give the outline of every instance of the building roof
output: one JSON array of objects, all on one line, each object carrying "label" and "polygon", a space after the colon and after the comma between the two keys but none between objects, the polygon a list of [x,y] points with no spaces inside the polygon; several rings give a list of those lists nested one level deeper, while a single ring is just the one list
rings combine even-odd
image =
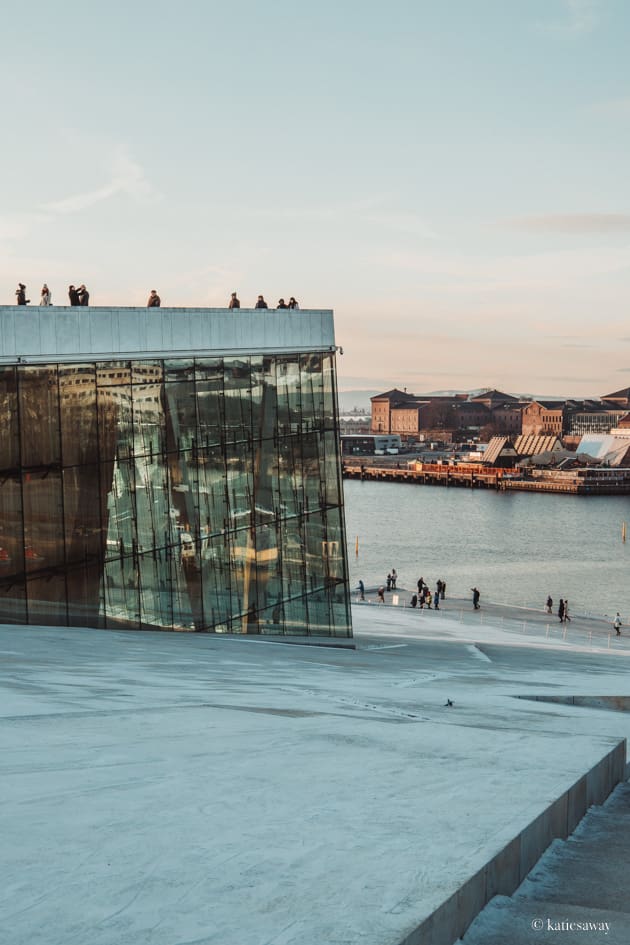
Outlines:
[{"label": "building roof", "polygon": [[518,398],[512,395],[494,389],[490,389],[470,398],[470,402],[475,403],[484,403],[488,406],[493,408],[499,406],[518,403]]},{"label": "building roof", "polygon": [[412,404],[421,400],[415,395],[395,388],[370,398],[371,402],[377,401],[388,400],[392,406],[394,404],[400,405],[409,403]]},{"label": "building roof", "polygon": [[529,403],[524,405],[526,409],[535,404],[543,407],[548,410],[563,410],[566,401],[560,400],[548,400],[534,399]]},{"label": "building roof", "polygon": [[507,436],[493,436],[490,440],[483,455],[483,460],[484,464],[492,465],[498,460],[501,455],[510,452],[514,453],[514,447],[511,439]]},{"label": "building roof", "polygon": [[557,436],[553,435],[543,435],[529,434],[527,435],[519,435],[514,440],[514,446],[519,456],[530,456],[547,452],[556,452],[563,448]]},{"label": "building roof", "polygon": [[625,406],[630,406],[630,387],[628,387],[606,395],[603,395],[601,399],[605,401],[615,401]]}]

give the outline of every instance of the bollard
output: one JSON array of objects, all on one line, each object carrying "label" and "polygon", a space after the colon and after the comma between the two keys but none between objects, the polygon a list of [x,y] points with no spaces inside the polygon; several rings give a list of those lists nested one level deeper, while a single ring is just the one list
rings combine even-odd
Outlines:
[{"label": "bollard", "polygon": [[392,598],[392,603],[394,606],[398,606],[399,602],[399,595],[393,595]]}]

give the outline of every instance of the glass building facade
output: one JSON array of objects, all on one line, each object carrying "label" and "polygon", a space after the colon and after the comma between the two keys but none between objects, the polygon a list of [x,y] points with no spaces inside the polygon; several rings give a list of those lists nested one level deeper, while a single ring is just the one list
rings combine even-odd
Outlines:
[{"label": "glass building facade", "polygon": [[0,366],[0,618],[2,622],[263,634],[351,636],[336,406],[334,352],[200,358],[88,360],[83,363],[7,364]]}]

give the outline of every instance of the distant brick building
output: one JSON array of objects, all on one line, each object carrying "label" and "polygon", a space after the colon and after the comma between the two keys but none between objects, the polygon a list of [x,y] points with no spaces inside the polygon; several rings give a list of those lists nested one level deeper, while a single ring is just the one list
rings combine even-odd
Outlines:
[{"label": "distant brick building", "polygon": [[563,436],[563,430],[565,406],[565,401],[550,401],[534,400],[524,407],[522,413],[522,435],[548,435],[553,434],[559,437]]}]

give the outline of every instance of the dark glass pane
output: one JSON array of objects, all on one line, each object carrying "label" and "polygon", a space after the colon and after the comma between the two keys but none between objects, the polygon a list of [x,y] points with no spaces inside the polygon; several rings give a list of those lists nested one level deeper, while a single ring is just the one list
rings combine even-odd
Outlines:
[{"label": "dark glass pane", "polygon": [[17,383],[16,369],[12,367],[0,368],[0,472],[7,470],[16,469],[19,464],[19,458],[20,442],[19,437]]},{"label": "dark glass pane", "polygon": [[20,368],[18,374],[18,387],[21,445],[21,457],[23,467],[45,467],[59,464],[61,457],[61,447],[59,423],[59,406],[57,370],[55,366],[34,367]]}]

